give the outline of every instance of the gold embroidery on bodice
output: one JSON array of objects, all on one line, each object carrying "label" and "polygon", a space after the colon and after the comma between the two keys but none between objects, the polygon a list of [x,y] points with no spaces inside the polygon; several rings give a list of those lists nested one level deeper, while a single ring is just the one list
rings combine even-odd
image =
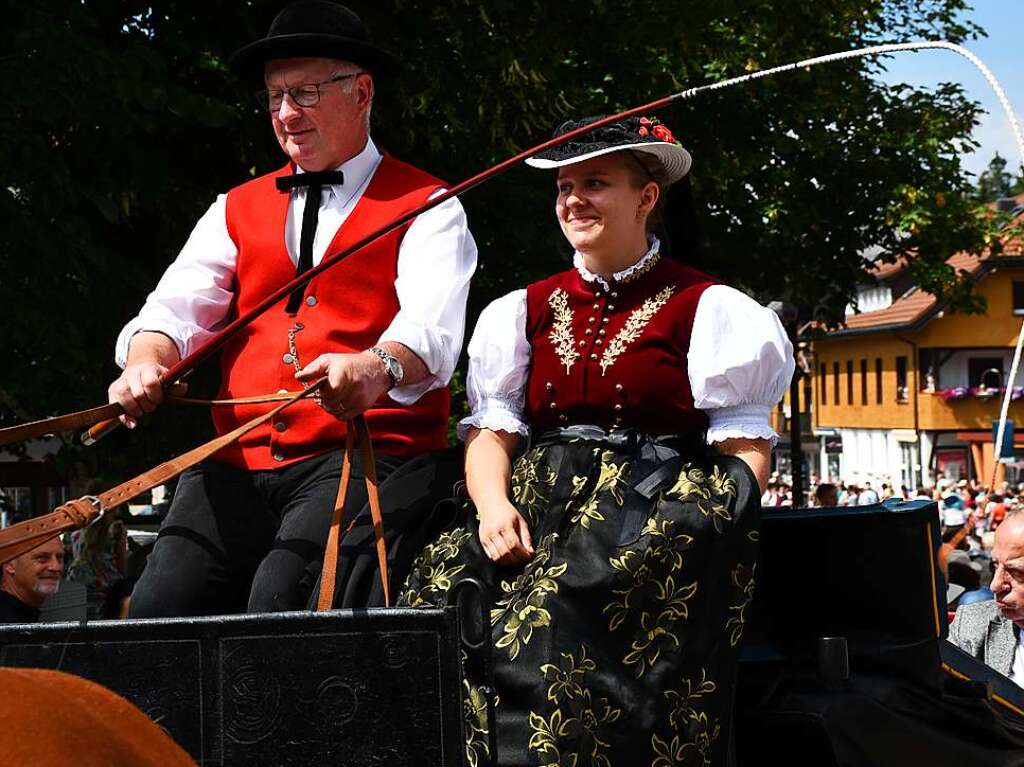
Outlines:
[{"label": "gold embroidery on bodice", "polygon": [[549,334],[549,339],[555,347],[556,352],[568,375],[573,365],[580,355],[575,348],[576,344],[572,332],[573,311],[568,305],[568,294],[558,287],[549,297],[548,302],[554,312],[555,321]]},{"label": "gold embroidery on bodice", "polygon": [[[603,351],[600,362],[602,376],[640,335],[654,316],[668,301],[675,291],[674,286],[668,286],[659,291],[655,296],[645,300],[642,305],[631,313],[623,326]],[[568,305],[568,294],[562,288],[556,288],[549,297],[548,302],[554,312],[554,321],[548,337],[568,375],[580,355],[577,349],[577,343],[572,331],[573,311]]]},{"label": "gold embroidery on bodice", "polygon": [[674,287],[669,286],[664,288],[655,296],[644,301],[643,305],[632,312],[624,325],[604,350],[600,363],[603,376],[630,344],[638,338],[653,317],[667,302],[674,292]]}]

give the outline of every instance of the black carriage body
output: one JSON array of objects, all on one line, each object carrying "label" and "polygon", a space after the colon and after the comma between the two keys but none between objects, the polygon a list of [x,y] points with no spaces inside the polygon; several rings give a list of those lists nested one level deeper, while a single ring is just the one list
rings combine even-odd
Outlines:
[{"label": "black carriage body", "polygon": [[204,767],[355,765],[419,766],[462,765],[462,740],[458,618],[455,608],[429,610],[391,610],[284,613],[244,616],[0,627],[0,666],[56,669],[85,677],[122,695],[146,713]]},{"label": "black carriage body", "polygon": [[945,583],[938,563],[939,527],[935,502],[891,502],[867,507],[798,510],[763,514],[756,589],[739,672],[735,711],[738,763],[742,766],[778,761],[834,767],[890,767],[922,763],[935,767],[1007,767],[1024,765],[1024,690],[949,643]]},{"label": "black carriage body", "polygon": [[[937,564],[938,528],[934,503],[888,504],[884,506],[764,513],[755,598],[750,610],[738,678],[733,759],[739,767],[773,761],[854,767],[927,763],[933,765],[1024,765],[1024,692],[946,642],[945,587]],[[380,610],[0,627],[0,665],[58,669],[83,676],[118,692],[146,712],[203,765],[462,765],[461,647],[476,653],[459,630],[478,635],[480,618],[460,621],[456,608],[437,610]]]}]

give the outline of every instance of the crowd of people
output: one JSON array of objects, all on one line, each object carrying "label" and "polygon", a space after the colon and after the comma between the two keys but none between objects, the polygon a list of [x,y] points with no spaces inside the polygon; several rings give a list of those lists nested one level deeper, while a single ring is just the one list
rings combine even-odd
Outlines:
[{"label": "crowd of people", "polygon": [[944,477],[940,471],[935,483],[912,490],[905,485],[898,486],[886,481],[874,483],[870,481],[848,482],[842,479],[832,482],[812,477],[812,484],[801,502],[794,503],[792,483],[787,476],[772,473],[761,499],[762,507],[830,508],[873,505],[894,498],[901,500],[925,499],[937,501],[943,526],[954,527],[970,522],[980,533],[993,531],[1009,512],[1024,508],[1024,483],[1000,482],[994,493],[975,479],[956,479]]}]

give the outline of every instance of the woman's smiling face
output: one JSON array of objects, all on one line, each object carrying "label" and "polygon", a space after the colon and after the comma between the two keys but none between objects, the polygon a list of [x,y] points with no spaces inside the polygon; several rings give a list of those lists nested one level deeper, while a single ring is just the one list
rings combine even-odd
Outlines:
[{"label": "woman's smiling face", "polygon": [[639,238],[646,238],[646,220],[657,199],[657,185],[651,182],[638,188],[633,170],[627,165],[627,158],[619,151],[577,163],[560,167],[557,182],[556,214],[565,237],[576,250],[583,252],[603,249],[628,247]]}]

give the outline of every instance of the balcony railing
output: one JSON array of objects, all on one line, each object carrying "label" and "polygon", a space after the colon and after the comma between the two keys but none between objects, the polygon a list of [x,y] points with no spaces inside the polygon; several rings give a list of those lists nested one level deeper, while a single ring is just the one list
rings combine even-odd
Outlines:
[{"label": "balcony railing", "polygon": [[[982,392],[980,397],[964,387],[964,392],[946,393],[948,389],[935,392],[921,392],[918,401],[918,427],[927,430],[961,430],[990,429],[993,421],[999,418],[1002,395],[998,389]],[[1024,401],[1020,400],[1021,393],[1015,392],[1016,396],[1010,406],[1009,416],[1019,423],[1024,423]]]}]

